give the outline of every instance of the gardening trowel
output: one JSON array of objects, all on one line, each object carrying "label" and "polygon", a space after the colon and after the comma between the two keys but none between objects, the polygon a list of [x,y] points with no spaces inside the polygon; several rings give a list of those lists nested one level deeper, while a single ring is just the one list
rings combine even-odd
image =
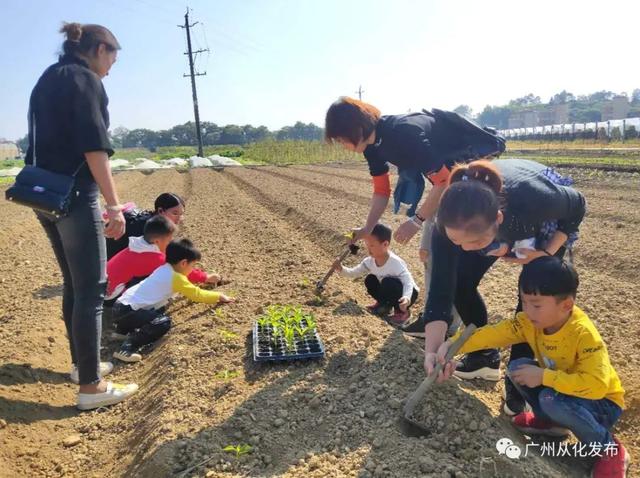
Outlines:
[{"label": "gardening trowel", "polygon": [[[325,275],[316,285],[316,293],[321,292],[324,288],[325,284],[335,271],[336,270],[332,267]],[[354,244],[349,244],[345,251],[341,255],[339,259],[341,263],[349,254],[356,255],[360,247]]]},{"label": "gardening trowel", "polygon": [[[407,435],[420,436],[428,435],[431,432],[425,426],[416,421],[413,416],[414,411],[419,401],[433,384],[443,368],[442,363],[437,363],[432,373],[427,377],[423,381],[407,400],[403,410],[402,424]],[[445,357],[445,363],[451,361],[458,351],[476,329],[475,325],[471,324],[466,326],[459,338],[451,344]]]}]

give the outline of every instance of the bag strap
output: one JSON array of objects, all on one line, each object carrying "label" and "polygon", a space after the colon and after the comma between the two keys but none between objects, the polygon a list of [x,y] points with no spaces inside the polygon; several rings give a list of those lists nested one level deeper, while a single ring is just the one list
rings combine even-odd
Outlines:
[{"label": "bag strap", "polygon": [[[35,112],[31,112],[31,129],[33,141],[33,166],[35,167],[37,166],[36,161],[36,123]],[[76,169],[71,176],[75,178],[80,171],[86,162],[86,158]]]},{"label": "bag strap", "polygon": [[86,162],[86,158],[85,161],[82,162],[71,176],[75,178],[77,174],[78,174],[80,170],[84,165]]},{"label": "bag strap", "polygon": [[32,162],[34,167],[36,167],[36,131],[35,118],[35,114],[33,111],[31,114],[31,130],[33,142],[33,152],[32,157],[33,155]]}]

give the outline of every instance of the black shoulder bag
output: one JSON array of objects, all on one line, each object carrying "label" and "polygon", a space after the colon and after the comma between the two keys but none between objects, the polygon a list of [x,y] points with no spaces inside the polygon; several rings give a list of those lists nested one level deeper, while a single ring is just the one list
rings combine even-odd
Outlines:
[{"label": "black shoulder bag", "polygon": [[36,136],[35,115],[32,115],[33,165],[26,165],[15,178],[15,183],[5,191],[5,196],[7,200],[29,207],[35,210],[47,213],[59,218],[68,215],[70,207],[76,176],[85,162],[81,164],[71,176],[52,172],[36,166]]}]

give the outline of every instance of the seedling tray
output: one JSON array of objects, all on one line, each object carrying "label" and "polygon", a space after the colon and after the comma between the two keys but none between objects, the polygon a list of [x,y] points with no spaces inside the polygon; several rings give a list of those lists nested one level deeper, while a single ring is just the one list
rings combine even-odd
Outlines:
[{"label": "seedling tray", "polygon": [[[261,326],[256,322],[254,322],[253,331],[253,357],[255,362],[272,361],[280,361],[303,360],[315,359],[324,357],[325,353],[324,345],[316,329],[315,331],[307,333],[304,337],[297,336],[292,348],[288,348],[285,339],[282,337],[273,338],[273,327],[270,325]],[[302,325],[306,325],[303,320]]]}]

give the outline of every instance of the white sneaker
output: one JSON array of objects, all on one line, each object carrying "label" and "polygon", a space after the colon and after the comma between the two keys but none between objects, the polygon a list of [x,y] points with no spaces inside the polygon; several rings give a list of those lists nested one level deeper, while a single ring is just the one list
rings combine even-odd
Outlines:
[{"label": "white sneaker", "polygon": [[81,410],[89,410],[112,405],[122,402],[136,393],[138,389],[138,385],[134,383],[124,385],[110,382],[107,382],[107,390],[102,393],[91,394],[83,393],[78,393],[77,398],[77,408]]},{"label": "white sneaker", "polygon": [[124,362],[131,363],[140,362],[142,359],[142,355],[136,351],[132,351],[127,349],[123,347],[113,353],[113,357]]},{"label": "white sneaker", "polygon": [[[107,375],[112,371],[114,367],[111,362],[100,362],[99,375],[101,378]],[[70,379],[74,384],[79,384],[79,372],[77,366],[74,364],[70,373]]]}]

